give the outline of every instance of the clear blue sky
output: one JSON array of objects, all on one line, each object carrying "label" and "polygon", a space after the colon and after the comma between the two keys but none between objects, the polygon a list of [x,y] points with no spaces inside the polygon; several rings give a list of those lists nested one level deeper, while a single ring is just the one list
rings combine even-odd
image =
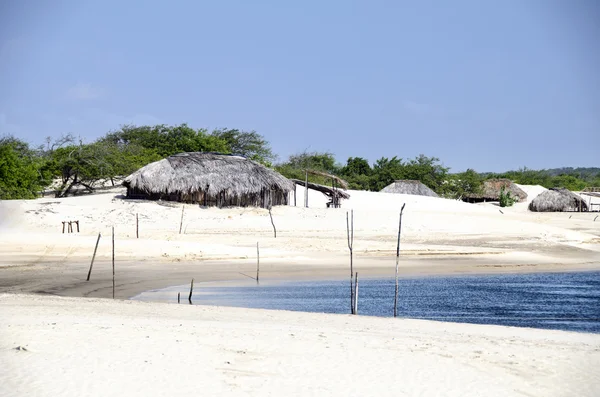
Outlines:
[{"label": "clear blue sky", "polygon": [[194,128],[234,128],[258,131],[265,136],[283,161],[289,154],[305,150],[332,151],[342,163],[350,156],[361,156],[373,161],[382,156],[411,158],[421,153],[438,157],[455,172],[471,166],[479,171],[499,171],[523,167],[600,166],[600,2],[593,0],[352,1],[348,0],[308,1],[83,1],[22,1],[0,1],[0,134],[11,134],[38,145],[46,137],[71,132],[89,142],[123,124],[187,123]]}]

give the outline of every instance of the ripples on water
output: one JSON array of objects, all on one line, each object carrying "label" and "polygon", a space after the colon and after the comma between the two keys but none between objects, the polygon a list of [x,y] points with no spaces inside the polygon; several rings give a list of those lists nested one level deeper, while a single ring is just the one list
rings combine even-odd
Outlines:
[{"label": "ripples on water", "polygon": [[[504,325],[592,332],[600,332],[600,272],[580,272],[576,273],[549,273],[537,274],[431,277],[399,280],[399,316],[403,317],[468,323]],[[343,281],[319,281],[282,283],[275,285],[255,285],[244,287],[218,287],[202,288],[203,294],[195,296],[194,303],[257,308],[330,313],[349,313],[349,280]],[[391,316],[393,312],[394,279],[364,279],[359,281],[359,315]]]}]

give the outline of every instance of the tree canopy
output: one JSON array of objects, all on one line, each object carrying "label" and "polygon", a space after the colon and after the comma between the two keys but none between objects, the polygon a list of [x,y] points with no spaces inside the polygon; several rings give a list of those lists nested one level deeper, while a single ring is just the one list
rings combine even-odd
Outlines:
[{"label": "tree canopy", "polygon": [[[397,156],[380,158],[371,164],[365,157],[349,157],[344,164],[338,163],[333,153],[316,151],[310,152],[305,151],[291,155],[284,161],[274,164],[277,158],[268,141],[259,132],[222,128],[210,132],[206,129],[195,129],[185,124],[171,126],[162,124],[151,126],[126,125],[90,143],[84,143],[69,134],[56,139],[48,138],[43,146],[33,149],[25,142],[10,136],[0,138],[0,199],[34,198],[55,179],[61,179],[56,196],[66,196],[76,187],[93,191],[100,182],[127,175],[149,163],[182,152],[215,152],[242,156],[274,168],[288,178],[305,179],[307,169],[335,175],[347,181],[351,189],[378,191],[396,180],[419,180],[443,197],[459,199],[467,194],[480,193],[484,179],[497,178],[507,178],[519,184],[540,185],[547,187],[563,187],[576,191],[589,186],[600,186],[600,168],[563,168],[547,170],[533,170],[525,168],[514,171],[479,174],[473,169],[453,174],[436,158],[421,154],[413,159],[403,159]],[[311,182],[331,185],[331,178],[310,173],[308,177]]]}]

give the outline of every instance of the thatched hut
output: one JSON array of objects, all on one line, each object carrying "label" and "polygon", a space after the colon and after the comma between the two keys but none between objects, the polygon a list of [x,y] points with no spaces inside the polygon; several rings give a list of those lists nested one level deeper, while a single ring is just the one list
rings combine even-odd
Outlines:
[{"label": "thatched hut", "polygon": [[173,155],[165,159],[149,164],[130,175],[124,180],[123,185],[127,187],[127,197],[132,198],[157,199],[195,203],[207,206],[253,206],[267,208],[276,205],[287,205],[288,195],[294,188],[294,184],[280,174],[260,164],[242,157],[215,153],[190,152]]},{"label": "thatched hut", "polygon": [[529,210],[535,212],[557,212],[580,211],[589,211],[588,206],[584,199],[567,189],[561,188],[551,188],[548,190],[543,192],[533,199],[529,205]]},{"label": "thatched hut", "polygon": [[527,200],[527,193],[520,188],[509,179],[490,179],[483,182],[481,193],[475,194],[468,194],[463,197],[463,201],[472,203],[494,201],[499,201],[502,189],[504,189],[505,193],[510,193],[511,197],[515,198],[517,202],[522,202]]},{"label": "thatched hut", "polygon": [[397,180],[392,183],[381,190],[380,192],[387,193],[404,194],[413,195],[417,195],[433,197],[439,197],[434,191],[425,185],[421,182],[417,180]]}]

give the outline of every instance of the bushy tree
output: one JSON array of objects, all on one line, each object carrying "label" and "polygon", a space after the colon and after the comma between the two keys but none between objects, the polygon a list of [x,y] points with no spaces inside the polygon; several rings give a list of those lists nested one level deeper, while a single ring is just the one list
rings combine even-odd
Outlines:
[{"label": "bushy tree", "polygon": [[499,203],[500,207],[508,207],[512,206],[516,202],[516,198],[512,197],[511,193],[506,191],[504,187],[502,187],[500,193],[499,199]]},{"label": "bushy tree", "polygon": [[4,137],[0,139],[0,199],[29,199],[37,197],[43,186],[43,180],[39,172],[39,161],[34,152],[30,149],[28,144],[13,137]]},{"label": "bushy tree", "polygon": [[246,132],[235,129],[220,129],[212,132],[211,136],[226,142],[228,146],[228,152],[237,155],[259,162],[270,167],[277,157],[273,152],[269,143],[264,137],[255,131]]},{"label": "bushy tree", "polygon": [[[313,170],[320,171],[336,175],[339,173],[339,167],[336,165],[334,155],[328,152],[303,152],[298,154],[290,155],[286,162],[276,165],[275,168],[280,173],[288,178],[304,180],[306,176],[305,174],[305,170]],[[324,177],[310,174],[308,178],[311,182],[323,184],[330,184],[332,181]]]},{"label": "bushy tree", "polygon": [[477,194],[481,193],[483,179],[477,172],[472,169],[469,169],[464,172],[447,176],[445,180],[440,187],[439,192],[443,197],[455,199],[460,199],[469,194]]},{"label": "bushy tree", "polygon": [[157,125],[155,126],[122,126],[121,130],[109,133],[99,141],[110,142],[121,145],[129,145],[133,144],[149,150],[148,154],[152,152],[162,158],[170,156],[174,154],[185,152],[212,152],[229,153],[231,152],[227,141],[209,133],[204,129],[195,130],[184,124],[176,126]]},{"label": "bushy tree", "polygon": [[350,157],[347,161],[346,165],[339,170],[340,174],[344,179],[348,181],[349,187],[350,189],[363,190],[369,190],[371,182],[372,168],[366,159],[359,157]]},{"label": "bushy tree", "polygon": [[373,166],[370,186],[370,190],[379,191],[396,180],[405,179],[405,169],[401,159],[395,156],[390,159],[383,157],[377,160]]}]

